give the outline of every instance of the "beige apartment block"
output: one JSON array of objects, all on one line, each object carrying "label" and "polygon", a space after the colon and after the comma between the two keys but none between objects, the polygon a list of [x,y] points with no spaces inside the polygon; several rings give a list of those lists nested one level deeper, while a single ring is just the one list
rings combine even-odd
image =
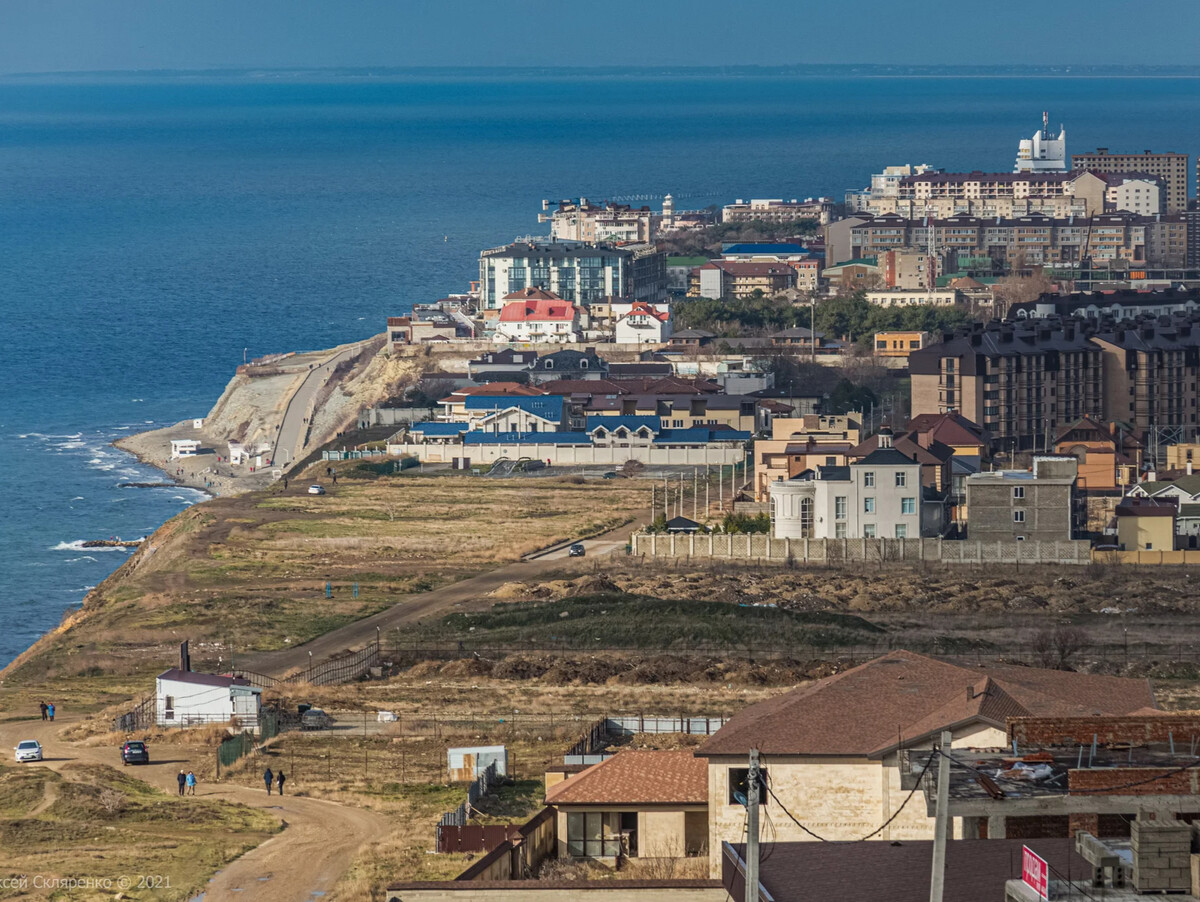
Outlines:
[{"label": "beige apartment block", "polygon": [[1072,155],[1072,169],[1077,170],[1088,170],[1098,173],[1144,173],[1162,178],[1166,186],[1166,211],[1172,213],[1186,211],[1188,199],[1189,159],[1187,154],[1169,152],[1157,153],[1147,150],[1140,153],[1110,153],[1107,148],[1098,148],[1095,152]]}]

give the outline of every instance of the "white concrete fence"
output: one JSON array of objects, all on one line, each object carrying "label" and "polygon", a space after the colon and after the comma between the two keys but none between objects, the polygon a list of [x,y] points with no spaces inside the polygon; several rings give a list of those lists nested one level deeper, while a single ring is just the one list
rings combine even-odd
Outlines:
[{"label": "white concrete fence", "polygon": [[620,466],[631,459],[651,466],[730,466],[745,463],[746,453],[743,447],[712,447],[666,448],[649,446],[635,447],[611,447],[587,445],[528,444],[388,444],[388,455],[411,454],[426,462],[449,462],[455,459],[468,458],[471,464],[489,464],[501,459],[516,460],[526,458],[551,462],[555,466],[595,465]]},{"label": "white concrete fence", "polygon": [[760,534],[638,534],[632,536],[632,554],[661,558],[708,558],[761,563],[806,563],[823,564],[900,562],[978,565],[985,564],[1090,564],[1090,542],[1077,540],[1004,542],[958,541],[933,538],[896,539],[776,539]]}]

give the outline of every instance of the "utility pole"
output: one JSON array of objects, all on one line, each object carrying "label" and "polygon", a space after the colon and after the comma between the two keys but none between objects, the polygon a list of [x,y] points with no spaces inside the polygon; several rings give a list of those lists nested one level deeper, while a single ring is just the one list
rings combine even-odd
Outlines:
[{"label": "utility pole", "polygon": [[698,521],[698,469],[694,467],[693,470],[693,519]]},{"label": "utility pole", "polygon": [[[941,734],[940,748],[930,753],[939,756],[938,768],[937,800],[930,894],[930,902],[942,902],[943,898],[946,840],[947,840],[950,763],[948,752],[952,745],[952,733],[944,730]],[[946,750],[947,754],[942,754],[940,750]]]},{"label": "utility pole", "polygon": [[751,749],[749,755],[749,764],[746,787],[747,830],[744,902],[758,902],[759,866],[759,817],[760,787],[759,750]]}]

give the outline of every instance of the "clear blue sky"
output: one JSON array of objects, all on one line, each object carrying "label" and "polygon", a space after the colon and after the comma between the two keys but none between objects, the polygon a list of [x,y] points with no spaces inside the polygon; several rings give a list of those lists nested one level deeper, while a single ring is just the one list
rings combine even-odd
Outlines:
[{"label": "clear blue sky", "polygon": [[481,0],[0,0],[0,72],[266,67],[711,65],[864,62],[911,64],[1200,64],[1200,4],[1189,0],[1143,0],[1134,7],[1126,0],[1009,0],[1003,4],[978,0],[929,0],[907,5],[886,0]]}]

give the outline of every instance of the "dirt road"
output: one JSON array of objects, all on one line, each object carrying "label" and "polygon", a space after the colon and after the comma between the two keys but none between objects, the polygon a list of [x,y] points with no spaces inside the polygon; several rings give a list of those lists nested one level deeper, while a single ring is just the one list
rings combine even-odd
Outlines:
[{"label": "dirt road", "polygon": [[345,349],[314,368],[308,375],[289,401],[279,431],[275,452],[275,462],[277,466],[287,467],[303,456],[312,402],[320,388],[325,385],[337,364],[362,351],[362,343]]},{"label": "dirt road", "polygon": [[631,534],[643,525],[637,521],[583,542],[594,559],[591,564],[586,556],[570,558],[565,547],[532,560],[516,562],[486,573],[427,592],[408,596],[386,610],[332,631],[298,647],[249,655],[238,663],[248,671],[272,675],[283,675],[346,650],[361,647],[374,640],[377,634],[420,619],[445,613],[452,609],[460,611],[480,610],[491,606],[495,602],[487,595],[507,582],[530,580],[552,571],[586,570],[593,565],[596,556],[620,552],[628,542]]},{"label": "dirt road", "polygon": [[[213,877],[201,898],[206,902],[253,899],[257,902],[304,902],[328,893],[363,845],[388,831],[387,819],[377,813],[320,800],[290,796],[267,796],[265,792],[234,785],[201,783],[196,794],[236,802],[268,811],[286,823],[284,831],[236,860]],[[10,749],[23,739],[37,739],[43,744],[46,766],[57,770],[72,762],[120,765],[116,748],[83,746],[61,740],[58,733],[72,722],[61,718],[55,724],[36,720],[0,723],[0,750]],[[176,773],[189,765],[170,745],[151,748],[152,764],[129,769],[146,782],[173,795],[177,791]]]}]

